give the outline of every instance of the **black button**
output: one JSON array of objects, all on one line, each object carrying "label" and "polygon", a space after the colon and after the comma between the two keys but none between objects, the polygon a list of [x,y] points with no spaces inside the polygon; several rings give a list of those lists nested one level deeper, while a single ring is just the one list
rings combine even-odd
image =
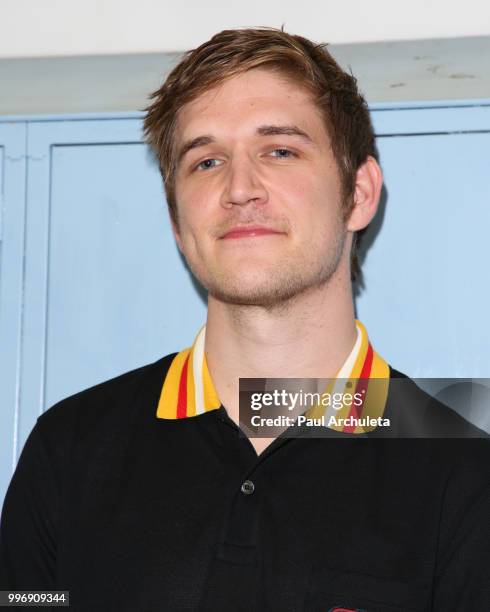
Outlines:
[{"label": "black button", "polygon": [[249,495],[253,493],[254,491],[254,484],[251,480],[248,480],[244,481],[241,487],[241,492],[244,494]]}]

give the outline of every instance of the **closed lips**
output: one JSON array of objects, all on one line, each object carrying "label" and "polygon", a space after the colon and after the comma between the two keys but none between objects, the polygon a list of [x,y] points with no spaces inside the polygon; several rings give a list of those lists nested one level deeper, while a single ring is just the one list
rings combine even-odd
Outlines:
[{"label": "closed lips", "polygon": [[232,228],[225,233],[221,238],[234,238],[252,236],[256,236],[270,234],[281,234],[285,233],[263,226],[238,226],[233,228]]}]

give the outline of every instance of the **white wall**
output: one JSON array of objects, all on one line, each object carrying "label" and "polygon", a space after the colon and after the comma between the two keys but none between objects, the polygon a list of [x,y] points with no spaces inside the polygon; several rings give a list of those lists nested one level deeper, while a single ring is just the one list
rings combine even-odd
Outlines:
[{"label": "white wall", "polygon": [[281,0],[183,0],[179,2],[164,0],[0,0],[0,58],[48,56],[181,51],[197,45],[221,29],[248,26],[266,25],[279,27],[284,24],[287,31],[302,34],[315,40],[336,43],[344,43],[485,35],[490,34],[490,0],[466,0],[460,3],[453,0]]}]

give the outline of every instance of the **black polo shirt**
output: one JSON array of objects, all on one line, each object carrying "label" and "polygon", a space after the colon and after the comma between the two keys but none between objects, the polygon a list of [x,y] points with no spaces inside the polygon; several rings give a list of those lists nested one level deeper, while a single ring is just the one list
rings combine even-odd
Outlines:
[{"label": "black polo shirt", "polygon": [[[331,432],[325,438],[277,438],[259,457],[222,408],[189,418],[170,420],[156,418],[157,403],[173,355],[65,399],[40,416],[25,446],[5,500],[0,531],[0,589],[69,589],[72,611],[327,612],[337,610],[372,612],[430,611],[439,612],[490,611],[490,448],[488,439],[385,439]],[[410,428],[419,405],[426,405],[426,394],[414,387],[405,399],[389,395],[385,416],[400,416],[400,428]],[[448,408],[434,402],[424,416],[428,424],[470,436],[478,432]]]}]

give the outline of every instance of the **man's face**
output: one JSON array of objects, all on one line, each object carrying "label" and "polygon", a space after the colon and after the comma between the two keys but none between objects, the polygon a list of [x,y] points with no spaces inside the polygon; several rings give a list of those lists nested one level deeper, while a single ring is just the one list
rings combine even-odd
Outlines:
[{"label": "man's face", "polygon": [[[176,137],[177,165],[175,187],[179,225],[174,231],[178,244],[194,274],[211,295],[220,300],[237,304],[273,307],[284,303],[291,298],[328,282],[341,265],[348,266],[347,231],[343,222],[340,177],[323,121],[307,92],[273,72],[263,69],[255,69],[230,79],[183,107],[179,115]],[[242,233],[258,226],[266,229]]]}]

